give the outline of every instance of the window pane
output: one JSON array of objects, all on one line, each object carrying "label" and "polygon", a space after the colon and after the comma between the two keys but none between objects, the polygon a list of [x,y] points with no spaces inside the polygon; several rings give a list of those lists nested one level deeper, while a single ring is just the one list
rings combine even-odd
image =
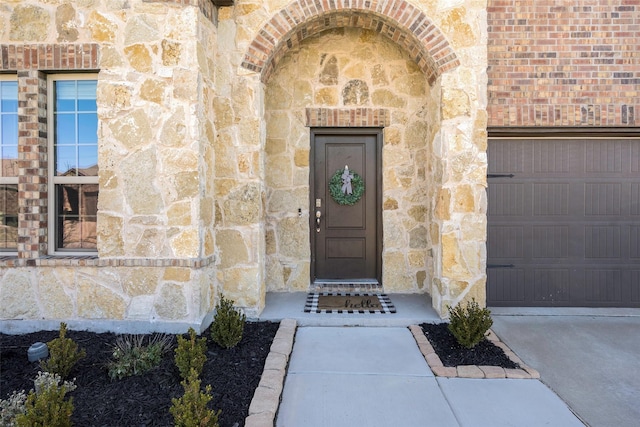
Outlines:
[{"label": "window pane", "polygon": [[77,90],[78,107],[78,111],[89,111],[94,112],[97,110],[96,97],[97,85],[97,81],[93,80],[88,80],[84,81],[78,81]]},{"label": "window pane", "polygon": [[56,245],[58,249],[84,249],[95,250],[97,246],[97,237],[96,228],[97,218],[98,184],[66,184],[64,185],[56,185],[56,229],[57,237]]},{"label": "window pane", "polygon": [[97,176],[98,169],[97,166],[97,145],[88,145],[84,146],[79,146],[79,176]]},{"label": "window pane", "polygon": [[76,146],[75,145],[71,146],[60,146],[56,147],[56,176],[77,176],[77,169],[78,167],[76,159]]},{"label": "window pane", "polygon": [[2,117],[0,125],[2,142],[2,146],[9,145],[17,146],[18,130],[18,122],[17,113],[15,114],[2,114]]},{"label": "window pane", "polygon": [[0,176],[7,177],[17,177],[18,173],[17,166],[18,125],[17,106],[17,82],[11,81],[0,81],[0,100],[1,98],[0,111]]},{"label": "window pane", "polygon": [[4,92],[6,91],[3,91],[3,97],[0,106],[0,110],[3,112],[8,112],[17,111],[17,98],[13,99],[8,99],[4,98]]},{"label": "window pane", "polygon": [[0,185],[0,251],[13,251],[17,250],[18,225],[18,193],[17,184]]},{"label": "window pane", "polygon": [[56,101],[56,105],[55,109],[57,112],[68,111],[76,111],[76,81],[57,81],[55,85]]},{"label": "window pane", "polygon": [[97,143],[97,126],[98,122],[97,118],[97,114],[93,113],[84,113],[78,115],[78,142],[83,144],[88,143]]},{"label": "window pane", "polygon": [[1,100],[0,109],[3,112],[17,112],[17,81],[0,81],[0,96]]},{"label": "window pane", "polygon": [[[55,86],[56,108],[54,112],[56,122],[53,140],[55,155],[55,177],[63,176],[67,178],[97,176],[98,170],[98,125],[96,96],[97,80],[57,80]],[[93,251],[97,249],[96,226],[98,195],[98,184],[88,184],[70,183],[68,178],[64,184],[57,183],[54,177],[55,209],[51,209],[55,215],[55,250],[89,250]]]},{"label": "window pane", "polygon": [[76,116],[73,114],[58,114],[56,117],[56,144],[76,144]]}]

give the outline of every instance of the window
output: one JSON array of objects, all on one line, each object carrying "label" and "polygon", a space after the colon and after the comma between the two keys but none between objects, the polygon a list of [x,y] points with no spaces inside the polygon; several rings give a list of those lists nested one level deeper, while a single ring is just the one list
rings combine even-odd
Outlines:
[{"label": "window", "polygon": [[18,97],[17,80],[15,76],[0,76],[0,252],[17,252],[18,228]]},{"label": "window", "polygon": [[48,79],[49,115],[48,122],[49,152],[53,154],[53,160],[49,168],[49,182],[53,184],[49,191],[49,242],[50,252],[77,252],[96,251],[97,243],[98,161],[97,128],[98,124],[96,96],[97,83],[96,76],[72,75],[51,75]]}]

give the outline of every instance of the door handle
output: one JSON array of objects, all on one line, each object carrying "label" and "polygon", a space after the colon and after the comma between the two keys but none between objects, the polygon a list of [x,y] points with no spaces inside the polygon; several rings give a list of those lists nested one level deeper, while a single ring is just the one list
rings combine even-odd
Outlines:
[{"label": "door handle", "polygon": [[320,228],[322,212],[318,210],[315,215],[316,217],[316,232],[319,233],[320,233]]}]

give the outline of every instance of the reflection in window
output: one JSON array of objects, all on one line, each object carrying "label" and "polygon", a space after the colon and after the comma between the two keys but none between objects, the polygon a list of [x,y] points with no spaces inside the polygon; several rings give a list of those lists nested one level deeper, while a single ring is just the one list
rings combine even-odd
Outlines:
[{"label": "reflection in window", "polygon": [[54,158],[54,166],[51,172],[55,187],[54,214],[51,239],[55,241],[55,251],[95,251],[97,246],[98,164],[98,152],[97,141],[98,124],[96,95],[97,83],[95,79],[78,79],[78,76],[50,76],[51,92],[54,96],[52,126],[53,124],[52,150]]},{"label": "reflection in window", "polygon": [[18,188],[17,184],[0,184],[0,250],[17,250],[18,225]]},{"label": "reflection in window", "polygon": [[17,251],[18,221],[18,200],[17,196],[18,172],[18,97],[17,82],[13,77],[5,76],[0,81],[0,251]]},{"label": "reflection in window", "polygon": [[98,195],[98,184],[69,184],[69,185],[56,185],[57,195],[56,194],[57,217],[57,247],[68,249],[96,249],[96,230]]},{"label": "reflection in window", "polygon": [[55,159],[57,176],[97,176],[97,128],[96,81],[92,80],[85,81],[79,80],[62,80],[55,82],[56,105],[55,114]]}]

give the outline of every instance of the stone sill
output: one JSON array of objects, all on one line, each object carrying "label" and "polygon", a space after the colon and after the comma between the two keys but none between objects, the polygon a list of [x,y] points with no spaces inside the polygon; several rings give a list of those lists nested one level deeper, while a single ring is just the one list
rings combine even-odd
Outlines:
[{"label": "stone sill", "polygon": [[72,255],[66,256],[62,255],[46,256],[35,259],[22,259],[15,256],[0,256],[0,268],[7,267],[171,267],[200,268],[208,266],[214,262],[214,257],[202,258],[180,259],[175,258],[163,259],[141,258],[100,258],[96,255]]},{"label": "stone sill", "polygon": [[521,367],[521,369],[505,369],[500,367],[492,366],[463,365],[455,367],[445,367],[428,340],[421,328],[417,325],[412,325],[409,327],[419,348],[432,371],[437,376],[455,378],[472,378],[476,379],[487,378],[495,379],[498,378],[521,379],[539,379],[540,375],[538,371],[528,366],[512,351],[505,345],[491,329],[486,338],[498,347],[502,348],[506,356]]}]

